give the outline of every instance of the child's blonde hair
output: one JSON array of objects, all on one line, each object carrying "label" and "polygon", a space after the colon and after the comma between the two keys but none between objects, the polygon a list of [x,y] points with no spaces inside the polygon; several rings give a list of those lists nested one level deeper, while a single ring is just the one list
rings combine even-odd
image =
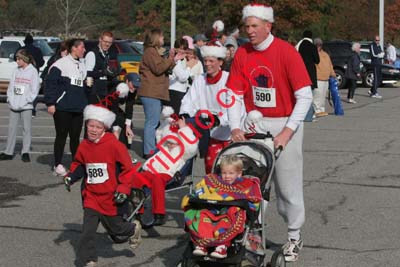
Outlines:
[{"label": "child's blonde hair", "polygon": [[234,155],[226,155],[228,156],[224,156],[221,160],[220,166],[221,170],[224,166],[234,166],[237,171],[242,171],[243,169],[243,162],[238,156]]}]

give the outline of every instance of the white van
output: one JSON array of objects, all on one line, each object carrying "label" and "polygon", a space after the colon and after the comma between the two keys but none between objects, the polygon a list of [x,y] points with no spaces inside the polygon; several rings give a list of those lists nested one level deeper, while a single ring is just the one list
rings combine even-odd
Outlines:
[{"label": "white van", "polygon": [[[14,60],[14,53],[21,47],[25,46],[24,42],[25,36],[6,36],[1,38],[0,39],[0,93],[5,93],[10,79],[13,71],[17,66],[16,62]],[[33,45],[41,49],[45,63],[41,68],[40,73],[44,69],[46,65],[48,60],[54,53],[47,43],[45,39],[36,39],[34,36],[34,41]]]}]

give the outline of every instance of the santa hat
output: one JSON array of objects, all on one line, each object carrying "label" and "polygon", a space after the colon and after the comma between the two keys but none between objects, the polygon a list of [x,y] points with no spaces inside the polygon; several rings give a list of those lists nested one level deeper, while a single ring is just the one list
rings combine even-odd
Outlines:
[{"label": "santa hat", "polygon": [[248,132],[255,132],[255,124],[262,120],[263,116],[263,115],[260,111],[256,110],[253,110],[248,113],[246,118],[245,121],[245,131]]},{"label": "santa hat", "polygon": [[218,20],[214,22],[212,27],[213,27],[212,39],[205,45],[200,48],[202,57],[204,58],[207,57],[215,57],[219,59],[225,59],[227,51],[226,47],[223,46],[218,43],[218,39],[217,38],[219,34],[219,32],[222,32],[224,28],[224,23],[220,20]]},{"label": "santa hat", "polygon": [[99,121],[103,123],[105,127],[109,129],[112,125],[115,120],[116,116],[115,114],[105,107],[104,107],[100,105],[95,105],[91,104],[91,105],[86,106],[83,113],[84,113],[84,121],[90,120],[91,119]]},{"label": "santa hat", "polygon": [[260,19],[265,20],[272,23],[274,22],[274,16],[272,7],[266,5],[253,3],[246,5],[243,9],[243,20],[244,20],[248,17],[256,17]]}]

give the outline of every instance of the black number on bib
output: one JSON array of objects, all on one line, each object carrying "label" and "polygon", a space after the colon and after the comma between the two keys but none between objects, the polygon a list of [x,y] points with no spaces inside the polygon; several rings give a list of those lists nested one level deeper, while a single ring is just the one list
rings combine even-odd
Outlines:
[{"label": "black number on bib", "polygon": [[103,177],[104,173],[103,175],[103,170],[100,168],[92,168],[94,169],[89,169],[88,172],[89,172],[89,176],[94,178],[99,177]]},{"label": "black number on bib", "polygon": [[256,100],[259,101],[267,101],[267,102],[271,101],[271,94],[269,93],[256,92]]}]

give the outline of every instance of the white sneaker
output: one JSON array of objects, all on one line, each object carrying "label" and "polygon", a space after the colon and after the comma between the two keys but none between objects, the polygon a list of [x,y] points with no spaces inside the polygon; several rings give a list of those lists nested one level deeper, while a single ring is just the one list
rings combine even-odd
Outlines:
[{"label": "white sneaker", "polygon": [[298,260],[298,256],[299,252],[303,246],[303,242],[301,238],[299,240],[295,240],[293,239],[289,240],[286,244],[282,246],[283,252],[285,259],[285,261],[289,262],[293,262]]},{"label": "white sneaker", "polygon": [[348,103],[354,104],[358,103],[353,99],[348,99]]},{"label": "white sneaker", "polygon": [[371,95],[372,98],[376,98],[380,99],[383,97],[377,93],[373,95]]},{"label": "white sneaker", "polygon": [[97,266],[97,262],[93,261],[90,261],[86,263],[85,267],[93,267]]},{"label": "white sneaker", "polygon": [[57,166],[53,168],[53,175],[56,176],[60,176],[64,177],[67,173],[66,169],[65,168],[62,164],[58,164]]},{"label": "white sneaker", "polygon": [[198,256],[206,256],[208,253],[207,248],[200,246],[196,246],[194,250],[193,251],[193,255]]},{"label": "white sneaker", "polygon": [[141,224],[138,220],[134,220],[133,223],[134,225],[135,223],[135,228],[134,233],[129,239],[129,245],[132,250],[136,249],[140,244],[141,242],[141,234],[142,228]]}]

